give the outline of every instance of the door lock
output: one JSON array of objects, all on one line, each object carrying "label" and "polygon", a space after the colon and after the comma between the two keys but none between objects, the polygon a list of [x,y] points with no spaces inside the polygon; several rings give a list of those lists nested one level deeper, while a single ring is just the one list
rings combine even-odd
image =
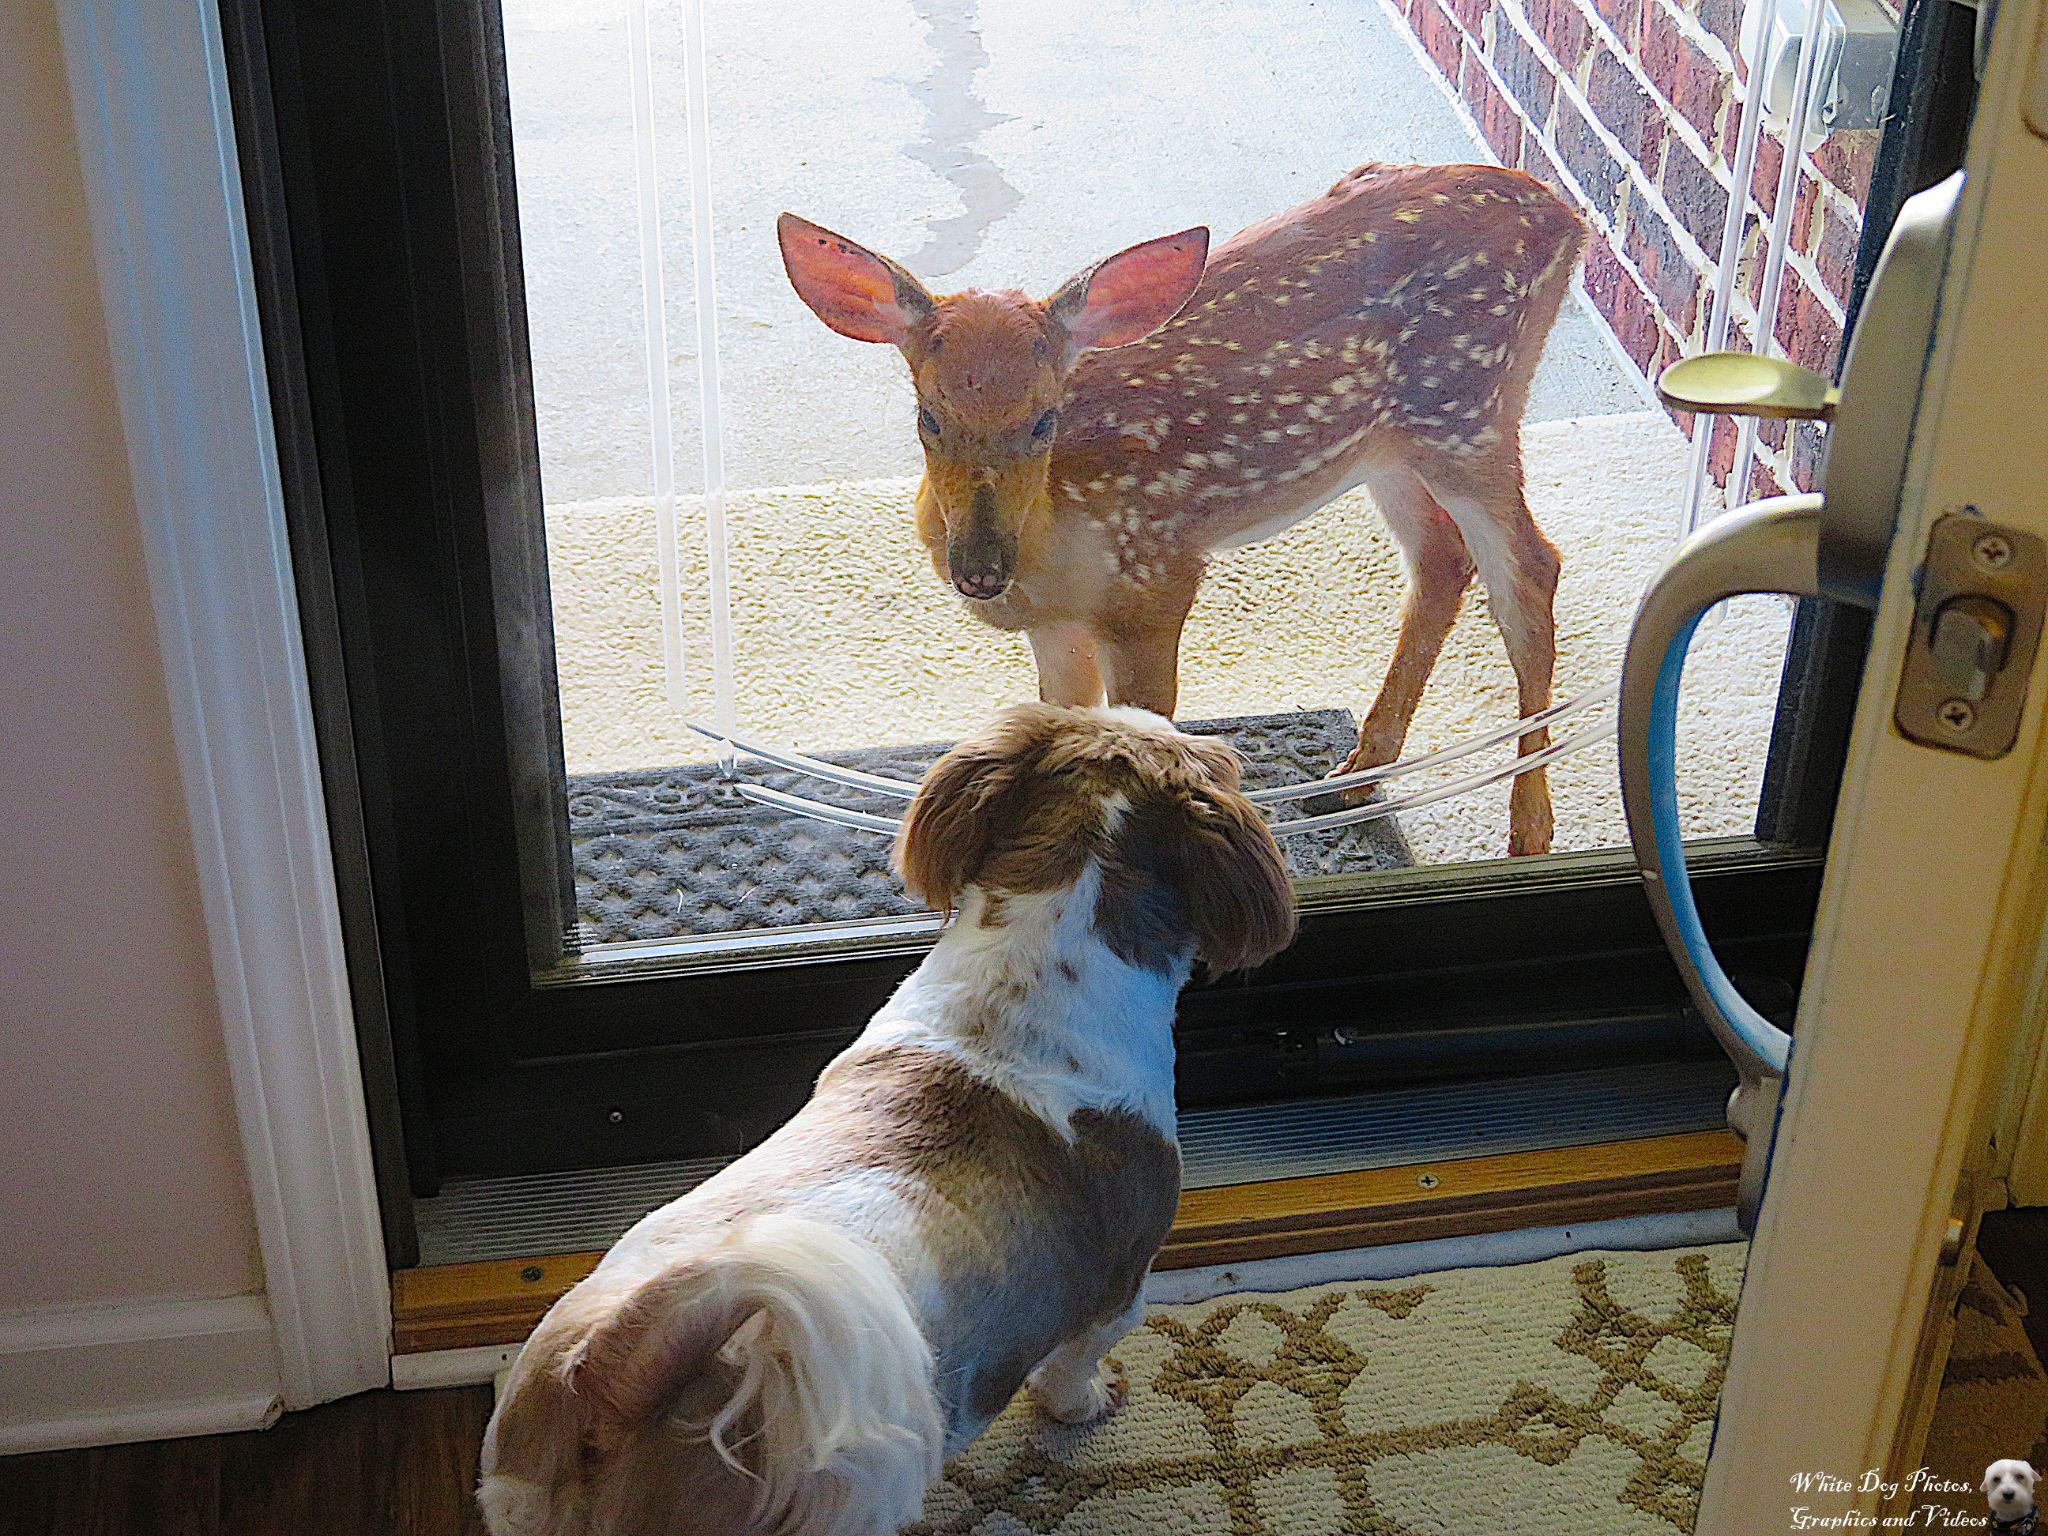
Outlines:
[{"label": "door lock", "polygon": [[1895,708],[1895,720],[1902,734],[1922,744],[1988,759],[2004,756],[2015,742],[2043,617],[2044,587],[2048,587],[2048,551],[2036,537],[1962,513],[1941,518],[1932,531],[1922,571],[1912,635]]}]

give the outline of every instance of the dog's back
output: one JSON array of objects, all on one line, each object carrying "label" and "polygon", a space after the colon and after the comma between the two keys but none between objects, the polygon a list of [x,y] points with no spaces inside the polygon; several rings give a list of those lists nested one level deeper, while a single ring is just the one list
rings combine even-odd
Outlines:
[{"label": "dog's back", "polygon": [[663,1256],[628,1248],[561,1301],[526,1346],[487,1434],[479,1499],[491,1528],[503,1536],[748,1536],[788,1530],[838,1536],[890,1531],[915,1518],[940,1459],[941,1433],[927,1347],[897,1275],[874,1249],[824,1220],[780,1212],[739,1221],[693,1255],[645,1272]]}]

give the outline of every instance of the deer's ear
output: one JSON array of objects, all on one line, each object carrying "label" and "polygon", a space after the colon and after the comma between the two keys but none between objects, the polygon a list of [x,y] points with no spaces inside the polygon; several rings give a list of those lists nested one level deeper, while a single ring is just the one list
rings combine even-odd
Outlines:
[{"label": "deer's ear", "polygon": [[856,340],[905,345],[914,327],[931,315],[934,302],[924,286],[900,265],[852,241],[788,212],[778,217],[778,239],[787,274],[798,295],[832,330]]},{"label": "deer's ear", "polygon": [[1068,279],[1047,303],[1049,312],[1066,330],[1070,356],[1090,349],[1118,347],[1141,339],[1169,321],[1188,301],[1202,278],[1210,234],[1203,226],[1135,245]]}]

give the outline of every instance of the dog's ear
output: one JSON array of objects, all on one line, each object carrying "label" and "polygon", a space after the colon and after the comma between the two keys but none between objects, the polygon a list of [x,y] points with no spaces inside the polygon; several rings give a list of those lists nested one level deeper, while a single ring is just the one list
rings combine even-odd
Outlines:
[{"label": "dog's ear", "polygon": [[2023,1476],[2029,1491],[2034,1488],[2038,1474],[2029,1462],[2021,1461],[2018,1465],[2019,1470]]},{"label": "dog's ear", "polygon": [[1987,1495],[1990,1493],[1996,1479],[1996,1472],[1997,1462],[1987,1466],[1980,1482],[1980,1491]]},{"label": "dog's ear", "polygon": [[974,881],[990,854],[994,838],[1013,807],[1014,795],[1038,731],[1043,706],[1027,706],[1005,712],[989,730],[952,748],[927,771],[905,817],[895,848],[895,865],[909,893],[942,914],[955,906],[963,889]]},{"label": "dog's ear", "polygon": [[1215,777],[1189,800],[1188,845],[1183,853],[1181,889],[1201,960],[1216,974],[1255,967],[1289,945],[1296,931],[1296,904],[1283,856],[1259,809],[1237,790],[1234,759],[1228,785]]}]

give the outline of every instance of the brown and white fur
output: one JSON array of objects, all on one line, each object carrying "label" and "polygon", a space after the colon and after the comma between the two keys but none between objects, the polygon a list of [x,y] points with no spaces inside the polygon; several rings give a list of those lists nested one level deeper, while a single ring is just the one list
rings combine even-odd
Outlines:
[{"label": "brown and white fur", "polygon": [[[1558,554],[1532,520],[1524,499],[1519,427],[1531,377],[1586,238],[1581,221],[1538,180],[1500,167],[1361,165],[1320,196],[1244,230],[1212,253],[1204,227],[1144,242],[1082,271],[1042,302],[1015,291],[932,295],[902,266],[792,214],[778,224],[783,261],[796,292],[836,332],[900,348],[914,376],[926,470],[916,501],[917,529],[935,567],[986,624],[1029,634],[1044,700],[1175,710],[1181,630],[1213,551],[1274,535],[1351,488],[1366,485],[1403,551],[1410,583],[1388,672],[1343,771],[1393,762],[1476,568],[1514,669],[1524,718],[1551,703]],[[1552,841],[1552,811],[1542,768],[1517,778],[1510,798],[1510,852],[1544,852]],[[1520,739],[1525,756],[1548,744],[1541,728]]]},{"label": "brown and white fur", "polygon": [[479,1498],[493,1536],[883,1536],[915,1518],[942,1457],[973,1439],[1024,1383],[1046,1413],[1076,1423],[1113,1409],[1122,1387],[1103,1355],[1136,1321],[1141,1284],[1178,1201],[1172,1026],[1177,995],[1198,956],[1216,971],[1253,965],[1289,942],[1295,917],[1284,865],[1225,744],[1184,735],[1146,712],[1028,705],[944,756],[928,774],[905,820],[897,861],[910,890],[957,918],[858,1040],[824,1070],[810,1103],[761,1146],[694,1191],[642,1220],[552,1309],[525,1346],[486,1434]]}]

